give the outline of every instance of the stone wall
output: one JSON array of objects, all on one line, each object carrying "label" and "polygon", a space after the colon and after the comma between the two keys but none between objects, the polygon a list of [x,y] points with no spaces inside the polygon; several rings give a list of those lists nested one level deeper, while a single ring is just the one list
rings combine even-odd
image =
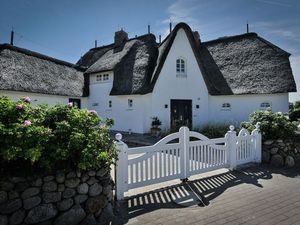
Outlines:
[{"label": "stone wall", "polygon": [[104,169],[99,171],[79,172],[59,172],[50,175],[33,177],[18,177],[0,178],[0,225],[15,224],[44,224],[67,225],[84,224],[107,224],[109,219],[113,217],[112,199],[113,201],[112,184],[110,176]]},{"label": "stone wall", "polygon": [[293,167],[295,164],[300,162],[300,140],[298,141],[286,140],[282,140],[278,139],[280,140],[267,140],[263,142],[262,150],[263,148],[262,157],[262,161],[271,165],[275,167],[282,167],[284,166],[289,167]]}]

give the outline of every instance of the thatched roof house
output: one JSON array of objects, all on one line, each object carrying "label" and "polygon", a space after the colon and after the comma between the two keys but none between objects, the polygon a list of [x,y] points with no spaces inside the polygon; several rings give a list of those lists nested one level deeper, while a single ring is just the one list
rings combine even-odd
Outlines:
[{"label": "thatched roof house", "polygon": [[86,73],[89,74],[106,71],[110,70],[114,72],[114,82],[110,95],[144,94],[152,92],[162,67],[179,29],[184,29],[187,35],[196,57],[210,95],[268,94],[277,93],[284,93],[296,91],[296,86],[290,65],[289,58],[290,54],[260,37],[255,33],[248,33],[240,35],[222,38],[206,42],[200,42],[186,23],[179,23],[160,45],[155,42],[155,37],[151,34],[132,39],[126,40],[121,48],[117,47],[113,44],[92,49],[85,54],[76,64],[80,66],[87,67]]},{"label": "thatched roof house", "polygon": [[76,65],[49,57],[32,51],[7,44],[2,44],[0,47],[0,90],[17,91],[56,95],[80,97],[85,95],[84,78],[82,70]]}]

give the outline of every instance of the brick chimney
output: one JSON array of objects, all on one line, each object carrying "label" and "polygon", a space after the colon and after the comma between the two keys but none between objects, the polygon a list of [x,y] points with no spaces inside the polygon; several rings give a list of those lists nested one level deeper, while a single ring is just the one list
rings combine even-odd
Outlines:
[{"label": "brick chimney", "polygon": [[114,46],[115,48],[120,47],[124,45],[128,39],[128,33],[124,31],[123,30],[122,28],[120,31],[116,31],[115,33],[114,40]]},{"label": "brick chimney", "polygon": [[201,42],[200,36],[198,32],[198,31],[193,31],[193,35],[195,40],[198,46]]}]

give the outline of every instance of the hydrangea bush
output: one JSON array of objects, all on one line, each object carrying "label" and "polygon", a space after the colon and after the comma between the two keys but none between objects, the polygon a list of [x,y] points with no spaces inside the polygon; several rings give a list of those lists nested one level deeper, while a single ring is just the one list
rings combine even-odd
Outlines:
[{"label": "hydrangea bush", "polygon": [[116,156],[116,150],[110,139],[109,132],[109,128],[114,124],[111,119],[102,120],[95,111],[90,111],[83,109],[79,109],[71,104],[65,105],[56,105],[52,107],[45,105],[41,105],[34,107],[30,104],[30,98],[25,97],[15,102],[6,97],[0,97],[0,161],[7,163],[21,162],[30,164],[35,167],[49,169],[53,169],[64,166],[76,167],[84,170],[93,169],[97,169],[103,167],[108,167],[113,163]]},{"label": "hydrangea bush", "polygon": [[258,121],[260,124],[260,130],[262,134],[262,136],[264,140],[271,139],[293,139],[295,136],[297,129],[297,127],[298,123],[290,120],[287,114],[284,114],[280,112],[272,112],[271,108],[264,111],[257,111],[251,114],[248,121],[241,124],[242,126],[243,127],[251,131],[255,129],[255,125]]}]

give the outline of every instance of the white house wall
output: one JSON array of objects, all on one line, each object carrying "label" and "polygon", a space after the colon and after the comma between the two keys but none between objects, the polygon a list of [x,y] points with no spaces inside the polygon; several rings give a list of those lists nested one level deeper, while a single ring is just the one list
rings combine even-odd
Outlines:
[{"label": "white house wall", "polygon": [[[277,94],[260,94],[238,95],[216,96],[209,96],[209,116],[210,114],[209,122],[214,123],[229,123],[238,125],[242,121],[248,120],[250,114],[255,111],[262,109],[260,106],[261,103],[266,102],[270,103],[271,107],[274,112],[288,112],[289,105],[288,104],[288,93],[281,93]],[[222,109],[222,103],[230,103],[231,106],[230,110],[226,110]]]},{"label": "white house wall", "polygon": [[[184,30],[180,29],[177,34],[160,73],[152,94],[152,116],[157,116],[162,122],[162,129],[170,129],[170,100],[173,99],[192,100],[192,113],[193,127],[198,126],[207,122],[208,114],[208,91],[192,49]],[[186,60],[186,77],[176,77],[176,60],[180,57]],[[165,104],[167,104],[169,108],[164,108]],[[196,105],[200,105],[197,110]],[[150,129],[150,119],[148,129]]]},{"label": "white house wall", "polygon": [[51,106],[52,106],[59,103],[63,104],[67,104],[69,102],[69,98],[80,99],[81,101],[81,108],[87,108],[87,106],[88,98],[86,97],[63,96],[55,95],[42,94],[38,93],[26,92],[12,91],[0,90],[0,96],[7,96],[11,98],[11,99],[15,101],[25,96],[29,96],[31,99],[33,105],[44,104],[46,103],[47,104]]},{"label": "white house wall", "polygon": [[[111,96],[109,95],[112,88],[113,80],[113,73],[112,71],[106,72],[94,74],[90,75],[90,92],[88,108],[93,109],[97,111],[100,117],[105,118],[111,118],[115,120],[115,124],[112,128],[112,130],[140,133],[144,133],[149,132],[145,128],[145,119],[150,114],[148,110],[150,99],[150,95],[129,95]],[[97,75],[102,74],[106,74],[109,73],[109,80],[104,82],[97,82],[96,79]],[[133,99],[133,107],[131,108],[128,107],[128,99]],[[109,107],[109,101],[113,102],[112,103],[112,108]]]}]

